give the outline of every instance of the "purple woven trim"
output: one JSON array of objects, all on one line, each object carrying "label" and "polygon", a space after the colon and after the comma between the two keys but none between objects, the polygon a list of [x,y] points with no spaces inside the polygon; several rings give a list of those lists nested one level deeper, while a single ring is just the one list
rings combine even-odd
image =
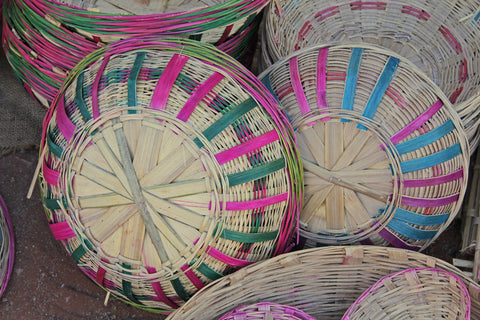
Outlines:
[{"label": "purple woven trim", "polygon": [[412,246],[408,244],[399,238],[397,237],[385,228],[383,228],[378,232],[381,237],[382,237],[388,242],[395,247],[400,248],[406,249],[414,251],[418,251],[420,248],[420,246]]},{"label": "purple woven trim", "polygon": [[300,109],[303,115],[304,114],[310,111],[310,107],[306,98],[304,90],[301,81],[298,66],[298,59],[296,55],[289,60],[290,71],[291,83]]},{"label": "purple woven trim", "polygon": [[421,207],[426,207],[424,208],[433,207],[438,207],[446,205],[453,203],[457,201],[459,197],[459,193],[454,195],[446,197],[430,199],[426,198],[414,198],[406,196],[402,196],[401,203],[403,205]]},{"label": "purple woven trim", "polygon": [[431,178],[423,179],[407,179],[403,181],[403,183],[404,187],[408,188],[409,187],[421,187],[432,186],[450,182],[456,180],[463,178],[464,172],[463,168],[461,168],[461,169],[447,175],[439,176]]},{"label": "purple woven trim", "polygon": [[327,47],[319,50],[317,62],[317,81],[316,85],[317,95],[317,102],[318,108],[323,108],[327,107],[326,94],[326,66],[329,47]]},{"label": "purple woven trim", "polygon": [[3,283],[1,283],[0,292],[0,297],[2,296],[5,290],[10,278],[13,268],[15,253],[15,245],[14,232],[10,216],[5,203],[2,197],[0,196],[0,210],[3,214],[7,227],[9,239],[9,247],[8,264]]}]

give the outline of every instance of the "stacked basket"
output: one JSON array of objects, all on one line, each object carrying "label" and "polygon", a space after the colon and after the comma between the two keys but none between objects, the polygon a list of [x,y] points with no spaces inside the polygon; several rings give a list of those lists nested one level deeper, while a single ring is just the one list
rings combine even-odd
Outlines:
[{"label": "stacked basket", "polygon": [[0,196],[0,297],[2,296],[7,286],[13,268],[14,256],[15,254],[13,229],[8,211],[4,202]]}]

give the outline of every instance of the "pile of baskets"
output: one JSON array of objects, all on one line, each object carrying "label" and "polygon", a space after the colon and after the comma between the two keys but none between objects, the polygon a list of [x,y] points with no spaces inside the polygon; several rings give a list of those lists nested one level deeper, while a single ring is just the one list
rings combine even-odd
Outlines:
[{"label": "pile of baskets", "polygon": [[13,228],[8,210],[2,198],[0,196],[0,298],[5,291],[10,278],[13,267],[15,251],[14,238]]}]

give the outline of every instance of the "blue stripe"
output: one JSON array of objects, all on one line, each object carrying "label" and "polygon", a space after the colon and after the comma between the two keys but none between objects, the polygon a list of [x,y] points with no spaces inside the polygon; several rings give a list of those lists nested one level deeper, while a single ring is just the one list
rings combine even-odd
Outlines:
[{"label": "blue stripe", "polygon": [[480,11],[475,15],[474,20],[474,21],[478,22],[478,21],[480,17]]},{"label": "blue stripe", "polygon": [[422,135],[405,142],[396,145],[396,149],[400,155],[419,149],[427,145],[436,141],[445,136],[451,132],[455,129],[455,127],[452,121],[448,119],[448,121],[431,131]]},{"label": "blue stripe", "polygon": [[446,213],[438,215],[423,215],[419,214],[400,208],[396,208],[395,214],[392,220],[415,225],[426,226],[440,225],[447,221],[451,213]]},{"label": "blue stripe", "polygon": [[273,89],[270,78],[270,73],[269,73],[265,75],[265,76],[261,81],[272,95],[276,100],[280,103],[280,102],[276,94]]},{"label": "blue stripe", "polygon": [[[127,81],[128,95],[127,99],[129,107],[133,107],[137,106],[137,97],[136,93],[137,83],[137,79],[146,54],[145,52],[138,52],[134,63],[131,70]],[[129,110],[128,113],[137,113],[133,110]]]},{"label": "blue stripe", "polygon": [[[353,48],[346,77],[342,106],[342,109],[347,110],[353,110],[354,101],[360,65],[361,60],[363,52],[363,48]],[[342,119],[342,122],[347,122],[350,120]]]},{"label": "blue stripe", "polygon": [[427,240],[433,238],[437,234],[438,230],[421,230],[411,226],[404,222],[396,220],[392,220],[386,225],[391,229],[399,234],[411,239],[418,240]]},{"label": "blue stripe", "polygon": [[[399,59],[394,57],[390,57],[387,62],[373,90],[371,95],[368,100],[362,116],[367,117],[365,118],[373,119],[374,116],[381,101],[382,100],[386,90],[390,84],[391,80],[392,80],[397,68],[400,61]],[[358,123],[357,128],[365,130],[367,129],[364,126]]]},{"label": "blue stripe", "polygon": [[412,171],[422,170],[434,166],[452,159],[461,154],[462,152],[461,148],[459,143],[456,144],[436,153],[421,158],[405,161],[400,163],[400,166],[403,173],[414,172]]}]

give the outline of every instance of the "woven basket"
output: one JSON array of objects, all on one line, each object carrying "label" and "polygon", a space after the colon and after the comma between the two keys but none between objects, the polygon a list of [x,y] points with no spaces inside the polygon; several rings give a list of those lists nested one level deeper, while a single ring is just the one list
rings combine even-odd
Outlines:
[{"label": "woven basket", "polygon": [[[5,5],[5,13],[3,23],[3,45],[7,59],[18,77],[24,84],[27,90],[45,107],[49,107],[66,76],[77,63],[87,55],[104,45],[125,38],[149,35],[174,35],[178,37],[187,37],[207,43],[215,44],[218,48],[247,64],[251,62],[252,52],[255,48],[258,28],[261,18],[259,14],[268,1],[264,0],[247,1],[231,0],[210,2],[200,1],[147,1],[148,5],[143,5],[139,2],[122,0],[94,1],[67,1],[63,3],[50,0],[6,0]],[[125,9],[118,10],[118,5]]]},{"label": "woven basket", "polygon": [[452,273],[443,270],[428,268],[412,268],[387,275],[365,291],[346,312],[342,320],[393,319],[397,320],[406,319],[470,319],[470,296],[462,280]]},{"label": "woven basket", "polygon": [[[477,94],[480,81],[479,65],[477,61],[477,53],[480,49],[480,27],[478,23],[480,0],[449,1],[413,0],[404,1],[388,0],[379,2],[365,1],[309,1],[281,0],[270,2],[265,18],[265,25],[262,35],[264,65],[269,65],[299,49],[313,45],[334,42],[346,43],[355,42],[370,43],[393,51],[411,61],[431,78],[455,104],[457,111],[464,114],[462,121],[466,128],[472,128],[472,133],[476,131],[480,117],[479,102],[462,104]],[[469,140],[477,139],[472,135]]]},{"label": "woven basket", "polygon": [[384,276],[404,269],[425,267],[441,269],[457,275],[465,284],[470,294],[472,305],[472,319],[480,319],[480,287],[455,267],[441,260],[410,250],[372,246],[331,246],[322,248],[315,248],[292,252],[246,267],[211,284],[199,292],[183,306],[169,316],[166,320],[207,320],[216,319],[237,306],[263,301],[291,306],[297,308],[318,319],[327,320],[338,320],[364,291]]},{"label": "woven basket", "polygon": [[14,244],[14,234],[13,229],[8,211],[4,202],[0,196],[0,298],[3,294],[7,286],[13,267],[15,251]]},{"label": "woven basket", "polygon": [[290,245],[296,226],[303,184],[301,170],[291,128],[287,124],[276,101],[252,74],[232,58],[209,45],[195,41],[170,38],[124,40],[92,53],[73,70],[45,118],[42,148],[40,180],[45,208],[55,237],[61,240],[83,271],[107,290],[138,307],[167,313],[180,305],[205,284],[239,268],[282,252]]},{"label": "woven basket", "polygon": [[305,199],[300,221],[301,233],[307,240],[306,245],[354,243],[359,241],[382,245],[387,244],[417,250],[425,248],[446,228],[460,209],[466,188],[469,157],[468,144],[458,116],[445,96],[422,72],[407,60],[387,50],[363,44],[358,45],[316,46],[301,50],[277,62],[259,76],[281,103],[289,117],[295,130],[305,172]]},{"label": "woven basket", "polygon": [[315,320],[315,319],[302,311],[296,308],[289,306],[282,305],[274,303],[264,302],[249,305],[241,306],[222,316],[219,320],[258,320],[262,319],[281,320]]}]

